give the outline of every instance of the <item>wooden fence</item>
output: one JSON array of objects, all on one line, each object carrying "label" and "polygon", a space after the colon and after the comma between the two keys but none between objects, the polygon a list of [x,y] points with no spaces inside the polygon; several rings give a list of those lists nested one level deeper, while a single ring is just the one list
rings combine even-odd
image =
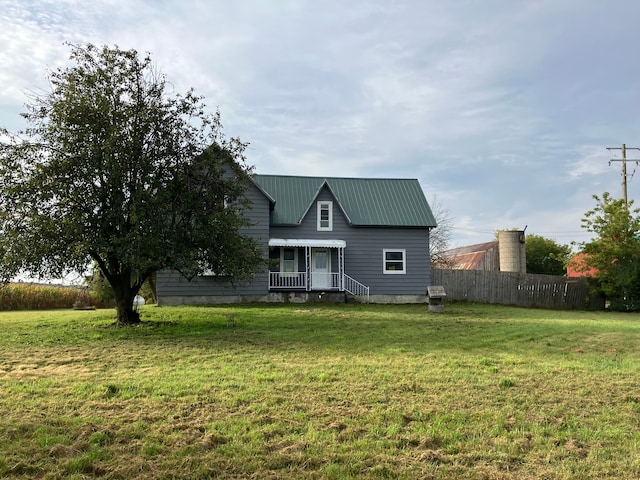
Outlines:
[{"label": "wooden fence", "polygon": [[431,284],[444,286],[447,300],[464,300],[487,303],[559,309],[604,309],[604,299],[591,293],[587,280],[583,278],[571,278],[560,276],[483,271],[432,269]]}]

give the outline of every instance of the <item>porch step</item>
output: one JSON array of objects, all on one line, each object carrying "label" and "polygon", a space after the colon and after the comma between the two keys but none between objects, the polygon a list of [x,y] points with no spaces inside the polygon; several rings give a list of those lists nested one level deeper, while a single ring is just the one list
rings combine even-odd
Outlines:
[{"label": "porch step", "polygon": [[345,303],[349,304],[358,303],[369,303],[369,299],[368,296],[362,295],[355,295],[351,293],[347,292],[345,292]]}]

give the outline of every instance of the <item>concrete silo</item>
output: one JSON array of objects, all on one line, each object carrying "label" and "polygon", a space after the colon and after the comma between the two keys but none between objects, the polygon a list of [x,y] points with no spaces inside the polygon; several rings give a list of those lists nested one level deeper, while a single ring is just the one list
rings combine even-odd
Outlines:
[{"label": "concrete silo", "polygon": [[500,265],[500,271],[505,272],[511,272],[526,273],[526,261],[525,234],[525,230],[503,230],[498,232]]}]

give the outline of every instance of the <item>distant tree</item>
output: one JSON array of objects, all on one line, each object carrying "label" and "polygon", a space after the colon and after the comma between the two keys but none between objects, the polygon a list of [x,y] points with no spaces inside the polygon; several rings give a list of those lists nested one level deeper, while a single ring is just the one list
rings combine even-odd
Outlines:
[{"label": "distant tree", "polygon": [[633,201],[626,202],[622,199],[614,199],[606,191],[601,197],[593,196],[596,201],[596,208],[586,212],[582,220],[583,228],[597,235],[594,240],[582,244],[584,254],[584,269],[595,269],[595,278],[601,291],[609,298],[612,309],[640,311],[640,209],[633,209]]},{"label": "distant tree", "polygon": [[445,268],[449,265],[450,261],[444,254],[450,247],[450,242],[453,225],[453,220],[449,210],[445,208],[440,199],[435,194],[429,202],[436,221],[437,227],[431,230],[429,238],[429,250],[432,265],[437,266],[440,268]]},{"label": "distant tree", "polygon": [[5,280],[23,271],[41,277],[62,277],[69,271],[84,272],[93,261],[113,289],[119,324],[139,323],[139,315],[133,308],[133,299],[145,281],[156,271],[165,268],[178,270],[190,278],[208,269],[236,280],[252,275],[262,260],[255,242],[239,233],[246,222],[242,214],[250,171],[244,156],[245,143],[236,138],[227,139],[223,136],[219,113],[206,113],[203,99],[190,91],[169,96],[167,80],[153,66],[149,55],[141,58],[136,50],[90,46],[71,46],[72,67],[49,72],[51,91],[42,95],[32,94],[24,116],[31,127],[16,134],[0,130],[0,272]]},{"label": "distant tree", "polygon": [[97,265],[93,265],[91,272],[85,279],[85,284],[91,292],[93,297],[99,302],[104,305],[113,305],[115,298],[113,288]]},{"label": "distant tree", "polygon": [[556,275],[562,275],[566,274],[566,264],[571,253],[571,248],[565,245],[561,245],[550,239],[534,234],[530,234],[526,236],[525,248],[526,252],[526,273]]}]

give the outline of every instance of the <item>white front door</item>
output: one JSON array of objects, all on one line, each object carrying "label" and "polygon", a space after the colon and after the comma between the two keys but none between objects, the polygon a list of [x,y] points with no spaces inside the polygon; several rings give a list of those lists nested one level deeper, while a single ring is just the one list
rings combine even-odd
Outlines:
[{"label": "white front door", "polygon": [[330,288],[331,284],[330,263],[330,253],[329,249],[312,249],[312,287],[314,290]]}]

